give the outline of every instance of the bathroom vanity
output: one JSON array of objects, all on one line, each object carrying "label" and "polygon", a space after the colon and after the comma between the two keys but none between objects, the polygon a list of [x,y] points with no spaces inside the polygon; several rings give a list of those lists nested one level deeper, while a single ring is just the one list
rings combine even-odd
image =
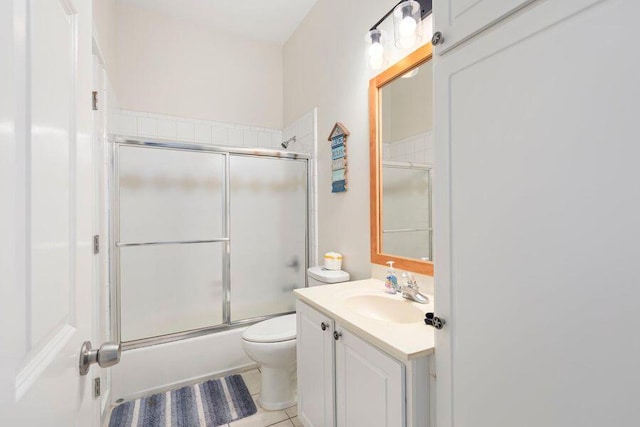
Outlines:
[{"label": "bathroom vanity", "polygon": [[434,350],[434,330],[424,324],[424,314],[433,309],[433,297],[427,305],[404,300],[399,294],[389,295],[380,279],[363,280],[296,290],[297,302],[297,339],[298,407],[300,420],[308,427],[335,426],[390,426],[426,427],[430,425],[430,391],[432,354]]}]

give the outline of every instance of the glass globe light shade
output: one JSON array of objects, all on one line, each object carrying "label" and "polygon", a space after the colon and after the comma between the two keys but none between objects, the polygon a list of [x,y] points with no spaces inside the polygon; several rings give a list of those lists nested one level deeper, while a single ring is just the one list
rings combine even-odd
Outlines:
[{"label": "glass globe light shade", "polygon": [[373,58],[379,58],[383,56],[384,54],[384,49],[383,45],[379,42],[375,42],[370,45],[368,52],[370,57]]},{"label": "glass globe light shade", "polygon": [[386,40],[386,33],[379,29],[375,28],[367,32],[365,39],[367,46],[367,54],[369,66],[374,70],[382,68],[385,62],[386,58],[385,44]]},{"label": "glass globe light shade", "polygon": [[395,44],[399,49],[408,49],[416,47],[422,39],[421,12],[421,4],[414,0],[405,0],[400,3],[394,8],[393,13]]}]

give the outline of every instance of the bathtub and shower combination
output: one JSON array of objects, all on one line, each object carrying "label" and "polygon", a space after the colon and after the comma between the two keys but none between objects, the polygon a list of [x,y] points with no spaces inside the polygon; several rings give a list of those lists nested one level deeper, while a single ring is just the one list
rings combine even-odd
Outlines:
[{"label": "bathtub and shower combination", "polygon": [[293,289],[306,286],[306,270],[308,265],[309,155],[271,150],[215,147],[188,143],[139,140],[117,137],[113,143],[110,189],[111,246],[110,259],[111,321],[112,337],[121,343],[124,353],[120,364],[112,368],[111,389],[112,400],[131,398],[253,365],[242,349],[241,336],[246,327],[259,321],[294,311]]}]

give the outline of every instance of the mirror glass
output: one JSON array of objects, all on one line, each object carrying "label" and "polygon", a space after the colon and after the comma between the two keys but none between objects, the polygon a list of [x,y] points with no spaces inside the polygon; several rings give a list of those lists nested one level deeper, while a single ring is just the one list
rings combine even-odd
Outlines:
[{"label": "mirror glass", "polygon": [[432,261],[433,235],[431,216],[431,203],[434,148],[433,135],[433,114],[432,61],[427,61],[405,73],[379,88],[378,109],[379,118],[378,141],[381,154],[379,160],[381,211],[379,229],[382,253],[424,261]]}]

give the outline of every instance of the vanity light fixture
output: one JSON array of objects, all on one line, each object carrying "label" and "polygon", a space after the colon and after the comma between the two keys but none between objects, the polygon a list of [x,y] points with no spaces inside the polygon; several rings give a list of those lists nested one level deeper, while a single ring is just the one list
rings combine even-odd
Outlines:
[{"label": "vanity light fixture", "polygon": [[385,49],[383,44],[386,40],[386,35],[384,31],[376,28],[371,30],[367,33],[366,40],[368,43],[368,58],[370,67],[374,70],[378,70],[382,68],[385,62]]},{"label": "vanity light fixture", "polygon": [[418,46],[422,38],[422,27],[421,20],[432,12],[432,0],[401,0],[378,21],[370,28],[365,38],[367,45],[367,56],[370,67],[374,70],[379,70],[384,66],[388,55],[385,46],[387,40],[386,33],[377,27],[392,14],[394,22],[395,46],[401,49],[410,49]]},{"label": "vanity light fixture", "polygon": [[406,0],[400,2],[393,10],[394,31],[396,48],[407,49],[417,47],[422,38],[422,34],[421,17],[421,6],[419,2],[414,0]]}]

